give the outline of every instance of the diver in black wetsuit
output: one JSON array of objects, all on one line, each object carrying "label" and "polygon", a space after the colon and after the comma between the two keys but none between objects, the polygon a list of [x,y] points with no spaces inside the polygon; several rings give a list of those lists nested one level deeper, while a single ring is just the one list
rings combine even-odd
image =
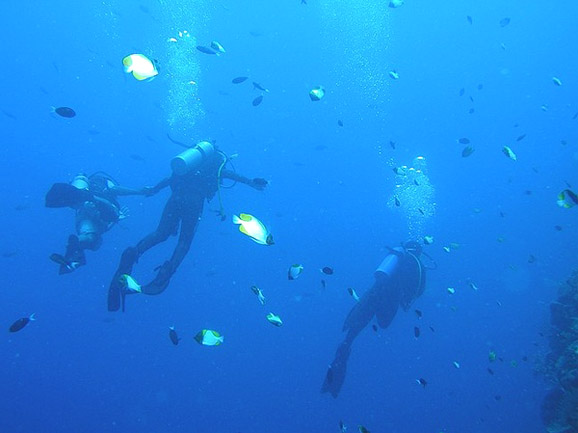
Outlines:
[{"label": "diver in black wetsuit", "polygon": [[136,190],[120,186],[108,175],[102,172],[97,172],[89,176],[82,174],[77,175],[71,183],[55,183],[46,195],[45,205],[52,208],[69,207],[75,209],[76,229],[76,235],[69,236],[66,252],[62,255],[55,253],[50,256],[51,260],[60,265],[59,274],[71,273],[80,266],[86,264],[84,250],[88,249],[94,251],[98,250],[102,243],[102,235],[111,228],[114,224],[128,216],[128,209],[120,205],[117,200],[117,196],[136,195],[145,195],[146,189]]},{"label": "diver in black wetsuit", "polygon": [[[261,191],[269,184],[265,179],[259,178],[249,179],[224,168],[227,161],[226,155],[218,150],[209,142],[200,142],[195,147],[184,152],[172,161],[173,174],[152,188],[147,188],[147,195],[154,195],[169,185],[172,192],[165,206],[157,229],[143,239],[134,247],[127,248],[122,254],[119,266],[109,286],[108,301],[108,311],[116,311],[122,306],[124,311],[124,298],[126,294],[122,285],[121,278],[123,274],[130,274],[134,265],[142,254],[156,245],[167,240],[169,236],[178,234],[180,228],[179,238],[171,258],[158,268],[156,279],[141,287],[143,294],[154,295],[162,293],[168,285],[171,278],[189,251],[197,226],[202,214],[205,200],[211,200],[219,190],[221,179],[228,179],[245,184]],[[221,209],[220,213],[223,220],[224,216]]]},{"label": "diver in black wetsuit", "polygon": [[344,341],[340,344],[336,352],[334,360],[329,367],[321,391],[323,393],[328,392],[336,399],[345,379],[347,363],[353,342],[358,335],[375,316],[378,324],[382,328],[387,328],[394,318],[400,305],[406,312],[414,301],[425,291],[425,269],[420,260],[422,249],[418,242],[408,241],[401,247],[391,249],[389,253],[375,272],[375,281],[372,287],[360,298],[358,303],[352,308],[344,322],[343,331],[347,331]]}]

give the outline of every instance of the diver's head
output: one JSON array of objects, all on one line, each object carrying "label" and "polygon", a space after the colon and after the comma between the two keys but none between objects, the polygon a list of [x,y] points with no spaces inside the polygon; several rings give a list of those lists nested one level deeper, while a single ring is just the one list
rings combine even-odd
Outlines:
[{"label": "diver's head", "polygon": [[406,241],[403,245],[403,247],[405,251],[414,255],[418,257],[421,255],[423,249],[422,248],[421,244],[415,241]]}]

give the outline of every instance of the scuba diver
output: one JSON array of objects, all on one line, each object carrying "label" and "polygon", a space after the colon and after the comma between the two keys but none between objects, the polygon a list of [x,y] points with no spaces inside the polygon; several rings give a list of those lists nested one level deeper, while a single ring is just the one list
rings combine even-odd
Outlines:
[{"label": "scuba diver", "polygon": [[333,361],[328,368],[324,382],[321,389],[322,393],[328,392],[336,399],[345,379],[347,363],[353,342],[359,334],[375,316],[378,324],[383,329],[387,328],[393,320],[400,305],[406,312],[414,301],[425,291],[425,268],[420,259],[422,248],[420,244],[414,241],[407,241],[401,247],[389,248],[389,253],[378,267],[374,274],[375,280],[373,285],[359,300],[346,317],[342,330],[347,332],[344,340],[338,347]]},{"label": "scuba diver", "polygon": [[120,307],[124,311],[125,294],[136,293],[127,289],[124,276],[130,274],[141,255],[154,246],[167,240],[169,236],[179,234],[177,244],[170,259],[157,268],[159,274],[149,283],[139,287],[137,291],[148,295],[156,295],[162,293],[168,285],[171,278],[189,251],[197,226],[202,214],[205,200],[209,201],[218,193],[221,219],[225,219],[220,195],[222,179],[230,179],[236,182],[243,183],[258,190],[263,190],[268,184],[267,180],[260,178],[249,179],[238,174],[233,170],[224,169],[230,159],[210,142],[202,141],[177,156],[171,161],[172,175],[162,180],[155,186],[146,188],[146,196],[152,196],[169,185],[172,192],[165,206],[157,229],[141,240],[136,246],[127,248],[123,253],[117,270],[109,286],[108,299],[108,311],[117,311]]},{"label": "scuba diver", "polygon": [[136,190],[120,186],[107,174],[99,171],[89,176],[82,174],[77,175],[70,184],[66,183],[55,183],[46,195],[45,202],[46,207],[53,208],[70,207],[76,210],[76,235],[70,235],[64,256],[54,252],[49,258],[60,265],[59,274],[71,273],[79,267],[86,264],[84,249],[95,251],[99,249],[102,243],[102,234],[110,229],[114,224],[128,216],[128,209],[120,205],[117,200],[117,196],[132,195],[145,195],[146,189]]}]

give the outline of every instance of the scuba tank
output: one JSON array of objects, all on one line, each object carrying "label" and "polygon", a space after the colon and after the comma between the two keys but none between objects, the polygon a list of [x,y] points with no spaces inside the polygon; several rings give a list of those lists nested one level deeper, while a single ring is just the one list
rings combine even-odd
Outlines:
[{"label": "scuba tank", "polygon": [[73,180],[70,184],[76,188],[80,190],[89,190],[89,180],[87,176],[83,174],[79,174],[75,176]]},{"label": "scuba tank", "polygon": [[398,247],[394,248],[391,248],[389,253],[381,263],[378,267],[375,272],[376,276],[379,273],[384,274],[389,277],[393,277],[392,276],[399,262],[401,256],[404,252],[403,248]]},{"label": "scuba tank", "polygon": [[174,174],[181,176],[191,171],[199,168],[208,158],[212,156],[215,151],[214,145],[212,143],[205,141],[201,141],[191,148],[179,154],[171,160],[171,167]]}]

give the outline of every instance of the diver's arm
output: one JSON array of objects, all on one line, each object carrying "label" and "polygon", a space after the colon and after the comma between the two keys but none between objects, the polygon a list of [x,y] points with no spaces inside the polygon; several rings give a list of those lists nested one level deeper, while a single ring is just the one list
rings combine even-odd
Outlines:
[{"label": "diver's arm", "polygon": [[162,180],[156,185],[152,187],[146,187],[142,188],[141,193],[141,194],[147,196],[145,197],[149,197],[156,194],[163,189],[170,185],[171,177],[167,177]]},{"label": "diver's arm", "polygon": [[110,188],[110,191],[116,195],[117,196],[142,195],[146,195],[145,190],[145,188],[140,189],[136,189],[120,186],[114,186]]},{"label": "diver's arm", "polygon": [[229,170],[222,170],[221,174],[221,178],[231,179],[237,182],[243,183],[255,189],[260,190],[264,190],[268,183],[267,179],[259,178],[255,178],[251,179],[243,176],[233,171]]}]

